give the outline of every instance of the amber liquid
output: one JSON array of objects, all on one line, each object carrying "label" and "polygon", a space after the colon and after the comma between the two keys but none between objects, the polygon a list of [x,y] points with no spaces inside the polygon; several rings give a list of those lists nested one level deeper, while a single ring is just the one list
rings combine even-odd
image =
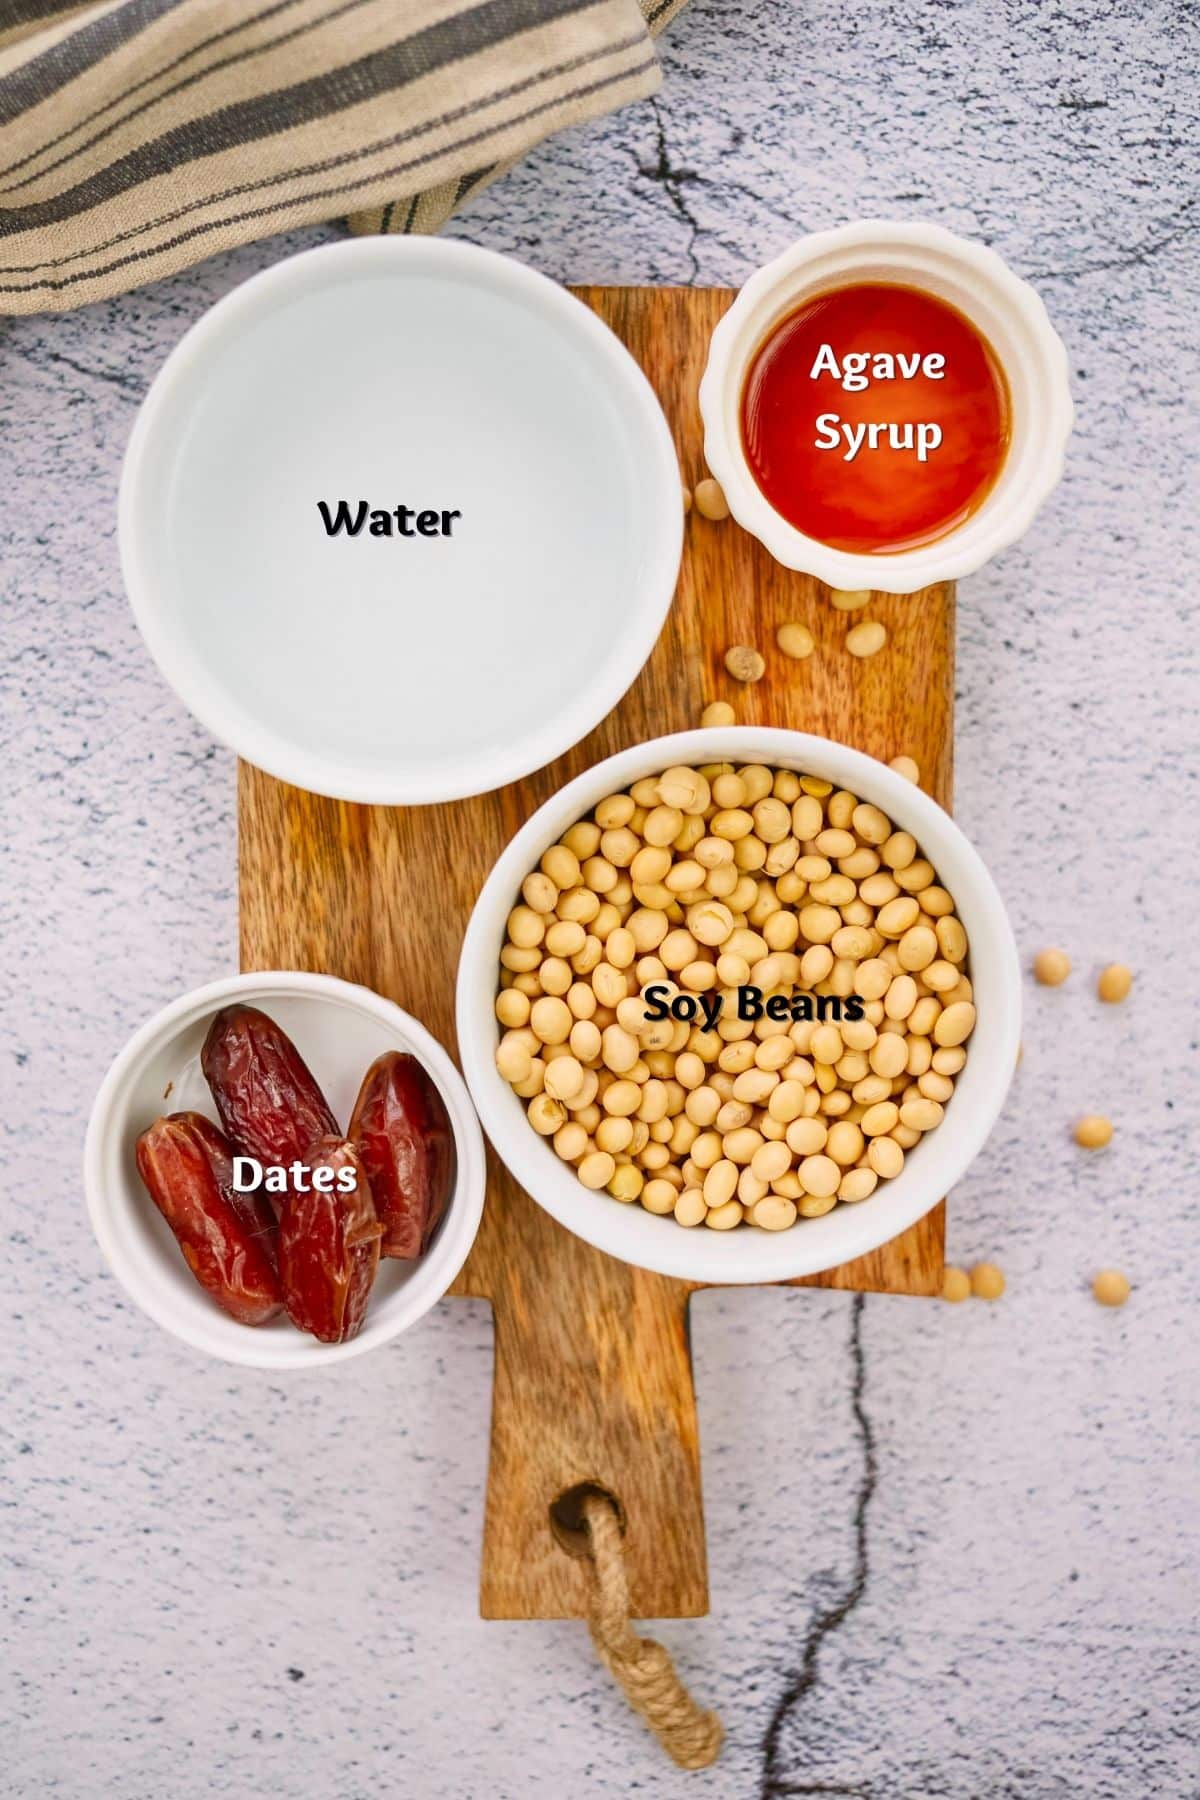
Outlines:
[{"label": "amber liquid", "polygon": [[[989,342],[956,308],[924,291],[900,285],[867,282],[837,289],[809,300],[783,321],[758,348],[742,396],[742,443],[756,482],[771,506],[796,529],[828,546],[855,553],[895,553],[935,541],[954,530],[980,506],[1000,475],[1011,440],[1011,408],[1006,378]],[[867,363],[868,386],[847,392],[834,372],[811,373],[825,344],[831,347],[839,366],[858,353],[922,361],[912,378],[877,379]],[[895,426],[875,433],[876,448],[865,438],[852,456],[843,423],[854,433],[861,425]],[[942,441],[920,461],[916,448],[920,425],[939,427]],[[932,353],[945,358],[941,377],[926,373],[923,359]],[[837,429],[837,446],[820,449],[818,440]]]}]

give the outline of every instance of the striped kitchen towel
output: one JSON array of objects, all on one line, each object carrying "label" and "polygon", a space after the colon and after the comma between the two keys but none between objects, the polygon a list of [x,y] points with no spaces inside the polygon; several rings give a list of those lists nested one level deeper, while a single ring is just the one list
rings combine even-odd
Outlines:
[{"label": "striped kitchen towel", "polygon": [[158,279],[213,253],[294,226],[348,213],[357,231],[435,231],[459,203],[547,135],[653,92],[661,79],[652,40],[684,0],[109,0],[79,6],[63,0],[0,0],[0,314],[66,310]]}]

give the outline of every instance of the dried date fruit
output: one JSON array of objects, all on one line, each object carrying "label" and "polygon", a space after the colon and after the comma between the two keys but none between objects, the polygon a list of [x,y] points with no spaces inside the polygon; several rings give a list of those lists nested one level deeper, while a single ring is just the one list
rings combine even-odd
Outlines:
[{"label": "dried date fruit", "polygon": [[223,1008],[212,1021],[201,1055],[201,1063],[224,1128],[235,1149],[268,1164],[287,1164],[300,1157],[319,1138],[339,1135],[339,1126],[316,1081],[288,1036],[268,1015],[246,1004]]},{"label": "dried date fruit", "polygon": [[367,1174],[352,1142],[328,1134],[309,1146],[304,1158],[311,1178],[303,1191],[294,1186],[284,1201],[279,1224],[279,1271],[287,1313],[294,1324],[326,1343],[342,1343],[354,1337],[362,1326],[379,1260],[382,1227],[377,1217]]},{"label": "dried date fruit", "polygon": [[452,1190],[456,1168],[455,1144],[448,1113],[440,1092],[418,1059],[398,1051],[379,1056],[366,1073],[357,1099],[348,1134],[361,1155],[384,1232],[382,1255],[410,1260],[421,1256],[442,1216]]},{"label": "dried date fruit", "polygon": [[282,1297],[275,1259],[275,1223],[270,1208],[257,1196],[232,1191],[232,1146],[212,1122],[197,1113],[177,1113],[158,1119],[137,1139],[136,1162],[142,1181],[173,1232],[193,1275],[225,1312],[243,1324],[260,1325],[280,1311]]}]

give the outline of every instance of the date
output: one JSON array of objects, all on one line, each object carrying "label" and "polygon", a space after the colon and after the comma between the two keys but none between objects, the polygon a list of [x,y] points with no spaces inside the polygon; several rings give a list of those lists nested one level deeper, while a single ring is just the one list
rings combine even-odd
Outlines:
[{"label": "date", "polygon": [[287,1164],[303,1156],[316,1139],[340,1135],[339,1126],[317,1082],[287,1034],[265,1013],[246,1004],[223,1008],[212,1021],[201,1054],[201,1064],[225,1131],[236,1150],[267,1164]]},{"label": "date", "polygon": [[223,1133],[199,1113],[177,1113],[158,1119],[137,1139],[136,1160],[141,1179],[175,1236],[193,1276],[227,1314],[245,1325],[259,1326],[280,1312],[282,1296],[275,1255],[275,1222],[270,1207],[256,1195],[234,1193],[232,1178],[232,1148]]},{"label": "date", "polygon": [[439,1090],[417,1058],[397,1051],[382,1054],[365,1074],[348,1131],[365,1165],[383,1232],[382,1255],[410,1260],[421,1256],[443,1214],[453,1187],[456,1169],[455,1143],[448,1113]]},{"label": "date", "polygon": [[[279,1224],[279,1270],[285,1306],[293,1324],[325,1343],[342,1343],[354,1337],[362,1326],[378,1264],[383,1229],[377,1216],[366,1171],[353,1143],[334,1134],[324,1136],[309,1146],[303,1160],[313,1175],[323,1168],[334,1171],[333,1191],[319,1191],[311,1183],[303,1192],[293,1187],[284,1201]],[[348,1169],[354,1172],[354,1187],[348,1192],[339,1190],[338,1177]]]}]

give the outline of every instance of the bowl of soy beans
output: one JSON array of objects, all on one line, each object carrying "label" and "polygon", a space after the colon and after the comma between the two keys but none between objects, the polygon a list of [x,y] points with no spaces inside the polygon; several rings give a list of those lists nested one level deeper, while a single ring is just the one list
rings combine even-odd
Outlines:
[{"label": "bowl of soy beans", "polygon": [[1010,925],[987,867],[947,813],[895,770],[842,744],[792,731],[732,726],[675,734],[618,753],[566,785],[520,829],[489,875],[465,935],[457,984],[458,1035],[466,1078],[486,1132],[516,1179],[564,1226],[622,1260],[680,1278],[725,1283],[769,1282],[822,1271],[879,1247],[931,1210],[977,1154],[999,1113],[1018,1054],[1021,976]]}]

